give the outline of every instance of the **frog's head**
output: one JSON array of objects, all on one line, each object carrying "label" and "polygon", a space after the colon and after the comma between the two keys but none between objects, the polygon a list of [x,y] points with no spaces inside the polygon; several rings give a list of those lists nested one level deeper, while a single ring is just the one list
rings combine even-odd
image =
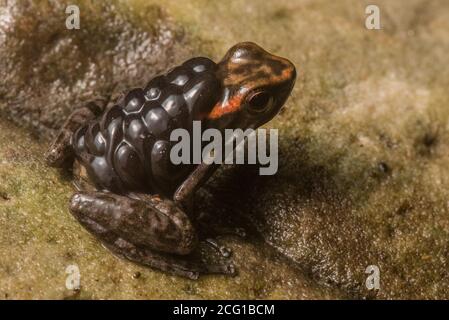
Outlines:
[{"label": "frog's head", "polygon": [[289,60],[271,54],[252,42],[244,42],[236,45],[229,50],[218,65],[217,75],[222,85],[221,97],[208,115],[209,121],[213,123],[215,127],[228,128],[256,128],[271,120],[279,111],[287,99],[294,85],[296,77],[296,71],[294,66]]}]

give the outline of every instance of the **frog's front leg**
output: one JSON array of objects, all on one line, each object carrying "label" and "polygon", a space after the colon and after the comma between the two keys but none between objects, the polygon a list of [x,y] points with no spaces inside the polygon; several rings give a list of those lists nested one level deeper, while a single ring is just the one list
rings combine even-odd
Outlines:
[{"label": "frog's front leg", "polygon": [[98,238],[106,247],[119,256],[126,258],[134,262],[155,268],[178,275],[195,279],[200,274],[214,273],[233,274],[234,270],[233,264],[213,265],[207,264],[189,255],[197,246],[198,241],[194,228],[186,214],[172,202],[167,200],[154,199],[147,201],[131,198],[110,193],[98,192],[91,193],[77,193],[71,198],[70,208],[71,212],[84,227]]},{"label": "frog's front leg", "polygon": [[210,163],[201,162],[194,170],[184,181],[178,188],[175,192],[173,198],[176,203],[182,207],[190,207],[193,200],[193,197],[198,188],[207,181],[212,174],[218,169],[218,165],[214,163],[208,164]]}]

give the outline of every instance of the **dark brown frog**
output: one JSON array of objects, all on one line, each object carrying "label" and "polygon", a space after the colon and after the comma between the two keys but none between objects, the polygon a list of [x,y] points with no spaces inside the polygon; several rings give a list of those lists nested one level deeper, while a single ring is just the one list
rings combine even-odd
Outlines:
[{"label": "dark brown frog", "polygon": [[115,254],[135,262],[185,277],[194,278],[203,273],[218,273],[231,274],[235,271],[232,263],[214,265],[190,259],[190,255],[198,243],[197,234],[189,216],[190,203],[195,192],[218,166],[204,163],[197,165],[174,165],[170,159],[170,150],[174,143],[169,139],[171,131],[181,127],[191,132],[193,121],[201,121],[202,129],[215,128],[222,130],[226,128],[256,128],[272,119],[278,112],[290,94],[296,78],[295,68],[290,61],[270,54],[254,43],[246,42],[233,46],[218,64],[205,57],[193,58],[163,75],[153,78],[145,88],[135,88],[118,98],[94,100],[76,109],[65,123],[46,154],[46,159],[50,166],[60,167],[73,162],[76,185],[78,189],[70,201],[70,211],[82,225]]}]

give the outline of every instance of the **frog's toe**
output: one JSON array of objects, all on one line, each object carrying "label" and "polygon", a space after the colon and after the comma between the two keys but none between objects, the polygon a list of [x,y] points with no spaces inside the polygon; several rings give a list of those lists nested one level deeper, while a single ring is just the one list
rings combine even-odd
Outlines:
[{"label": "frog's toe", "polygon": [[211,247],[215,250],[222,256],[226,258],[229,258],[232,254],[232,249],[229,248],[221,245],[215,240],[210,238],[209,238],[205,240],[205,243]]},{"label": "frog's toe", "polygon": [[233,262],[228,262],[226,263],[214,265],[208,265],[207,268],[207,272],[204,273],[215,274],[222,274],[232,276],[236,276],[237,274],[237,270]]}]

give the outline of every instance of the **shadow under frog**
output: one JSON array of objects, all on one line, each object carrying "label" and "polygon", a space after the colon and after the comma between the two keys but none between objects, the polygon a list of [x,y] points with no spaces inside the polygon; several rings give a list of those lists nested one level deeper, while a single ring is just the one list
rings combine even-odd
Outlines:
[{"label": "shadow under frog", "polygon": [[191,59],[162,75],[155,77],[143,88],[137,88],[113,97],[100,98],[77,108],[67,120],[45,155],[48,165],[60,167],[73,162],[75,185],[78,190],[71,198],[70,211],[81,224],[115,254],[131,261],[195,280],[201,274],[215,273],[234,274],[236,269],[231,262],[215,264],[192,258],[199,242],[198,234],[192,218],[192,203],[194,194],[217,169],[217,165],[202,163],[198,165],[174,165],[170,159],[170,149],[176,143],[169,140],[171,131],[178,128],[192,130],[192,121],[201,121],[203,129],[255,129],[272,119],[279,111],[287,99],[295,83],[296,73],[294,65],[286,59],[270,54],[254,43],[244,42],[233,46],[218,64],[207,58],[200,57]]}]

